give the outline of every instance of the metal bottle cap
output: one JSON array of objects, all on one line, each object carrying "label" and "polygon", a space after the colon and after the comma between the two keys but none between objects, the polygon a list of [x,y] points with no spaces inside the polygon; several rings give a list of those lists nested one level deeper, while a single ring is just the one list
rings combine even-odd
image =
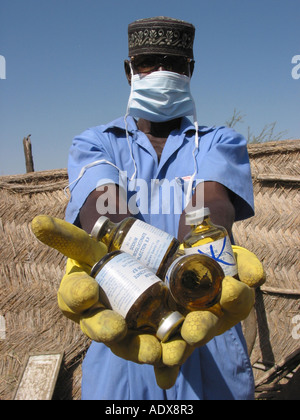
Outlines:
[{"label": "metal bottle cap", "polygon": [[158,338],[163,342],[167,341],[172,334],[176,332],[185,319],[183,315],[176,311],[170,314],[170,315],[166,317],[159,327],[156,333],[157,338]]},{"label": "metal bottle cap", "polygon": [[101,231],[101,230],[107,221],[109,221],[109,219],[107,217],[103,216],[101,216],[97,221],[94,226],[91,232],[91,236],[96,239],[98,240],[98,237]]},{"label": "metal bottle cap", "polygon": [[195,210],[190,212],[186,214],[186,224],[190,224],[190,225],[203,221],[204,217],[210,215],[210,211],[209,208],[200,208],[202,209]]}]

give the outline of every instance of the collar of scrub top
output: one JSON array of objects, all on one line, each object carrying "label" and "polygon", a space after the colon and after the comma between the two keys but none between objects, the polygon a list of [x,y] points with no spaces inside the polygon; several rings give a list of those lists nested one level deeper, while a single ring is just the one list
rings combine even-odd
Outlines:
[{"label": "collar of scrub top", "polygon": [[[124,119],[120,118],[113,121],[104,126],[103,132],[107,132],[116,128],[126,131],[126,127],[125,124]],[[195,132],[195,126],[190,119],[186,117],[182,117],[180,129],[180,134],[185,134],[189,131]],[[127,120],[128,126],[127,128],[129,133],[133,134],[139,130],[136,123],[135,119],[131,116],[127,116]],[[215,129],[215,126],[199,126],[198,129],[199,134],[205,134]]]}]

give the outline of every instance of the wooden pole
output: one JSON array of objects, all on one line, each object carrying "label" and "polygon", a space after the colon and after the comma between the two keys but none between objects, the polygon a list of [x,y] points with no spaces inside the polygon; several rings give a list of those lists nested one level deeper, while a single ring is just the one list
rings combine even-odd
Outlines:
[{"label": "wooden pole", "polygon": [[28,135],[27,137],[23,139],[24,152],[25,156],[26,170],[27,173],[34,172],[34,167],[32,151],[32,147],[30,137],[32,135]]}]

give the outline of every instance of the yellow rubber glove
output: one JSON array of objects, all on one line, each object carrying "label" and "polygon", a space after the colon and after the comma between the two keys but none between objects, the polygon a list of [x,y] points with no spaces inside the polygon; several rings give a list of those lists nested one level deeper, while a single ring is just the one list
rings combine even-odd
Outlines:
[{"label": "yellow rubber glove", "polygon": [[[257,256],[244,248],[237,246],[232,246],[236,257],[238,268],[239,281],[229,276],[225,277],[223,281],[221,298],[219,304],[207,311],[200,311],[190,312],[186,317],[181,330],[181,339],[182,347],[180,347],[180,338],[174,338],[170,342],[162,344],[163,352],[163,360],[165,364],[173,368],[167,367],[155,368],[156,378],[160,383],[162,388],[167,388],[174,384],[180,368],[176,364],[183,364],[197,347],[203,346],[216,336],[221,335],[248,317],[255,303],[255,288],[261,286],[266,280],[266,276],[262,265]],[[185,348],[183,343],[187,344]],[[166,351],[164,358],[164,350]]]},{"label": "yellow rubber glove", "polygon": [[248,316],[255,302],[255,291],[243,283],[231,277],[224,277],[222,292],[220,303],[210,310],[202,311],[196,311],[188,313],[181,329],[181,337],[175,337],[166,343],[162,343],[163,357],[164,366],[160,367],[155,367],[156,380],[162,389],[167,389],[174,385],[181,365],[188,359],[195,349],[205,345],[215,337],[222,334],[237,324]]},{"label": "yellow rubber glove", "polygon": [[[32,231],[39,240],[69,257],[66,268],[66,273],[61,282],[58,292],[58,305],[66,317],[80,324],[82,331],[92,340],[103,343],[110,347],[113,353],[122,358],[141,364],[145,363],[157,366],[163,366],[162,358],[168,359],[168,348],[163,352],[160,341],[152,334],[140,334],[127,330],[126,322],[119,314],[104,307],[99,300],[99,287],[96,281],[89,275],[92,266],[108,252],[106,246],[98,242],[81,229],[62,220],[43,215],[35,218],[32,223]],[[178,366],[182,350],[187,344],[182,340],[172,346],[179,349]]]},{"label": "yellow rubber glove", "polygon": [[223,281],[221,298],[219,304],[207,311],[198,311],[192,312],[187,315],[181,331],[182,336],[187,343],[192,346],[202,346],[208,343],[214,337],[222,334],[248,317],[255,303],[255,288],[261,286],[266,280],[266,276],[262,265],[256,255],[244,248],[237,246],[232,246],[237,262],[239,281],[232,277],[226,276]]},{"label": "yellow rubber glove", "polygon": [[42,215],[36,217],[32,222],[32,231],[39,240],[45,244],[57,250],[68,257],[66,272],[61,282],[58,292],[58,303],[60,308],[66,317],[80,324],[82,331],[90,338],[99,342],[109,343],[117,341],[123,338],[127,332],[126,322],[120,315],[113,311],[106,309],[99,301],[99,287],[97,283],[89,274],[93,265],[107,254],[107,247],[103,244],[96,241],[84,231],[71,224],[59,219],[48,216]]},{"label": "yellow rubber glove", "polygon": [[256,256],[244,248],[235,246],[233,247],[237,261],[239,277],[240,281],[228,276],[224,278],[222,286],[222,292],[219,304],[215,305],[211,310],[190,312],[186,317],[181,330],[181,337],[175,337],[168,342],[162,344],[164,366],[155,368],[156,379],[162,388],[167,389],[174,385],[181,365],[184,363],[197,347],[203,346],[215,337],[224,333],[248,317],[255,303],[255,288],[260,286],[265,282],[266,278],[262,264]]},{"label": "yellow rubber glove", "polygon": [[80,324],[80,326],[84,334],[94,341],[101,342],[108,344],[121,340],[127,333],[127,328],[125,320],[117,313],[104,307],[99,300],[99,287],[97,283],[88,273],[92,267],[82,265],[73,259],[68,259],[66,269],[66,273],[61,282],[58,292],[58,306],[66,317]]},{"label": "yellow rubber glove", "polygon": [[244,248],[239,246],[232,246],[236,258],[238,269],[239,280],[247,285],[252,288],[256,288],[261,286],[265,283],[266,279],[266,275],[262,264],[259,260],[255,254]]},{"label": "yellow rubber glove", "polygon": [[221,299],[219,304],[207,311],[199,311],[191,312],[187,315],[182,327],[181,334],[184,340],[190,345],[194,347],[202,346],[208,343],[214,337],[222,334],[248,317],[255,303],[255,294],[254,290],[245,284],[237,280],[232,277],[226,276],[223,281]]},{"label": "yellow rubber glove", "polygon": [[86,267],[81,266],[74,260],[68,259],[66,273],[62,280],[58,293],[58,303],[60,308],[67,317],[79,323],[84,334],[94,341],[103,343],[109,347],[114,354],[126,360],[141,364],[148,364],[152,365],[161,363],[161,344],[155,336],[150,334],[139,334],[135,332],[128,331],[125,319],[116,312],[105,308],[99,301],[99,287],[97,283],[93,278],[89,276],[90,266],[85,272]]}]

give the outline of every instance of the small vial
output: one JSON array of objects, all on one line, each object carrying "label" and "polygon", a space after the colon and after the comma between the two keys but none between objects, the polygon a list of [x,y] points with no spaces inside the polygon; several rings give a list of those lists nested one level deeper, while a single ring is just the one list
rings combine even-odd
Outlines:
[{"label": "small vial", "polygon": [[107,307],[117,312],[125,318],[129,329],[156,334],[157,338],[163,342],[168,340],[170,336],[177,332],[184,320],[183,315],[176,311],[172,311],[167,307],[168,293],[168,287],[151,271],[130,255],[120,250],[109,253],[94,266],[91,272],[91,276],[95,278],[100,287],[100,300]]},{"label": "small vial", "polygon": [[221,226],[214,225],[210,218],[210,212],[209,208],[204,208],[199,210],[196,210],[186,214],[186,224],[191,225],[191,232],[183,239],[183,246],[185,254],[189,255],[194,253],[211,257],[221,266],[224,272],[225,276],[237,277],[238,272],[235,258],[230,239],[226,229]]},{"label": "small vial", "polygon": [[190,311],[205,310],[214,306],[220,301],[222,289],[222,282],[224,277],[224,273],[220,265],[213,259],[204,255],[196,254],[192,254],[178,257],[169,268],[166,275],[165,281],[169,288],[172,297],[181,312],[185,314]]},{"label": "small vial", "polygon": [[126,218],[119,223],[113,223],[106,216],[101,216],[96,223],[90,235],[103,243],[107,246],[109,252],[117,250],[121,250],[133,256],[145,266],[156,274],[160,279],[164,278],[167,268],[172,262],[179,247],[180,243],[176,238],[169,234],[138,219],[131,217]]}]

